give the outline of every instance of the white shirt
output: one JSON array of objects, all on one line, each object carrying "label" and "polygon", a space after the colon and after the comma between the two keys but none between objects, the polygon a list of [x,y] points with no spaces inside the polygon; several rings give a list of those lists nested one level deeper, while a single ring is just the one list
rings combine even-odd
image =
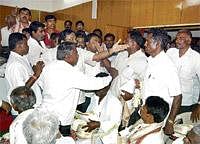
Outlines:
[{"label": "white shirt", "polygon": [[[10,88],[9,89],[8,96],[8,100],[10,100],[10,95],[13,89],[14,89],[19,86],[25,86],[25,84],[29,78],[33,75],[33,71],[28,61],[26,56],[22,56],[16,53],[11,51],[7,64],[5,74],[5,76],[8,82]],[[41,101],[42,98],[40,89],[36,81],[31,88],[32,88],[36,96],[36,105],[38,105],[42,102]],[[13,114],[17,114],[16,112]]]},{"label": "white shirt", "polygon": [[43,90],[43,97],[44,97],[42,102],[41,107],[54,112],[56,113],[62,125],[70,125],[72,124],[76,108],[78,102],[80,89],[87,90],[95,90],[100,89],[108,85],[111,80],[111,77],[101,78],[90,77],[85,75],[76,68],[64,61],[57,60],[45,66],[40,76],[39,81],[40,79],[40,84]]},{"label": "white shirt", "polygon": [[180,83],[177,70],[176,67],[168,56],[162,50],[157,56],[153,57],[149,57],[148,61],[148,65],[146,71],[144,79],[144,93],[142,98],[144,103],[149,96],[158,96],[162,97],[165,101],[169,103],[171,109],[171,106],[173,101],[173,97],[178,95],[181,94],[181,90]]},{"label": "white shirt", "polygon": [[179,57],[179,49],[173,48],[172,48],[168,50],[167,53],[175,64],[176,64],[178,71],[180,79],[182,91],[182,105],[185,106],[189,106],[197,103],[199,99],[200,89],[200,54],[190,48],[189,48],[183,56]]},{"label": "white shirt", "polygon": [[72,137],[66,136],[68,137],[62,137],[58,139],[56,139],[56,143],[54,144],[75,144],[75,142]]},{"label": "white shirt", "polygon": [[164,135],[162,131],[158,131],[160,132],[156,132],[148,135],[144,138],[140,144],[150,144],[148,143],[153,142],[153,144],[164,144]]},{"label": "white shirt", "polygon": [[2,28],[1,29],[1,33],[2,41],[1,42],[2,46],[8,46],[8,41],[10,33],[11,35],[11,31],[10,29],[9,31],[7,26]]},{"label": "white shirt", "polygon": [[[127,136],[130,140],[130,143],[133,144],[141,142],[139,143],[142,144],[148,144],[152,142],[154,143],[152,144],[164,144],[164,134],[162,129],[161,127],[163,126],[163,122],[159,123],[155,123],[149,124],[142,123],[138,125],[135,127],[131,126],[127,129],[128,130],[128,131],[124,133],[126,137]],[[160,127],[161,129],[161,130],[155,132],[155,130],[159,129]],[[127,130],[125,129],[124,131],[126,131]]]},{"label": "white shirt", "polygon": [[119,74],[113,81],[110,88],[113,95],[117,97],[120,95],[120,88],[124,85],[129,81],[132,80],[132,87],[134,87],[134,79],[143,80],[144,74],[147,64],[147,59],[144,53],[140,50],[138,50],[138,51],[128,57],[128,52],[126,51],[119,53],[113,64],[113,66],[115,66],[119,72]]},{"label": "white shirt", "polygon": [[19,114],[15,120],[14,120],[10,126],[9,132],[10,134],[10,144],[27,144],[26,140],[23,134],[23,123],[30,113],[31,114],[34,110],[35,109],[30,109],[28,110],[27,110]]},{"label": "white shirt", "polygon": [[41,45],[39,44],[40,43],[33,38],[31,36],[28,41],[29,51],[27,55],[28,57],[29,62],[32,66],[36,64],[40,59],[42,54],[46,51],[47,47],[46,49],[45,45],[43,41],[40,41]]},{"label": "white shirt", "polygon": [[[99,98],[100,97],[96,96],[91,97],[91,102],[87,110],[87,112],[94,112],[97,116],[99,118],[100,124],[99,132],[102,132],[106,134],[102,139],[103,143],[108,144],[116,144],[117,142],[118,128],[120,124],[121,120],[122,108],[121,102],[114,96],[108,91],[107,95],[101,100],[100,104],[98,104],[99,100]],[[111,132],[110,133],[107,131],[111,130]]]},{"label": "white shirt", "polygon": [[42,59],[45,64],[45,65],[55,60],[57,60],[57,45],[55,48],[51,48],[47,49],[46,50],[41,56]]}]

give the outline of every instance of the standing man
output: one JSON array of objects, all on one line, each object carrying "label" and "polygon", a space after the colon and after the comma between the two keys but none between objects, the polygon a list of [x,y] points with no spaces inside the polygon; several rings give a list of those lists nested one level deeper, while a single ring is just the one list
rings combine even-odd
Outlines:
[{"label": "standing man", "polygon": [[[10,88],[8,94],[9,97],[11,92],[15,87],[22,86],[32,87],[32,88],[36,95],[36,103],[38,106],[41,102],[42,97],[41,94],[40,88],[38,87],[37,83],[35,83],[38,78],[39,77],[43,67],[41,62],[40,62],[35,65],[34,72],[30,65],[27,59],[26,54],[28,53],[29,49],[28,45],[27,44],[27,40],[26,36],[20,33],[12,33],[9,37],[9,45],[10,53],[6,68],[5,75],[6,78],[8,82]],[[12,114],[17,115],[16,111]],[[10,97],[7,98],[10,100]]]},{"label": "standing man", "polygon": [[53,15],[47,15],[45,18],[46,29],[45,30],[45,35],[44,42],[47,48],[48,46],[48,48],[52,47],[52,40],[50,38],[51,34],[54,33],[59,33],[58,29],[57,31],[56,28],[56,20],[57,20],[55,16]]},{"label": "standing man", "polygon": [[[112,48],[115,42],[115,38],[114,34],[110,33],[107,33],[104,37],[104,43],[107,49],[108,49]],[[109,58],[108,58],[111,63],[116,57],[117,53],[112,54]]]},{"label": "standing man", "polygon": [[67,19],[64,23],[64,28],[67,29],[73,30],[72,29],[72,23],[73,25],[72,21],[68,20]]},{"label": "standing man", "polygon": [[15,28],[14,32],[18,32],[22,33],[22,31],[24,28],[28,28],[31,22],[30,23],[31,17],[31,12],[28,8],[22,7],[24,8],[20,8],[19,11],[17,22],[16,26],[15,24]]},{"label": "standing man", "polygon": [[60,131],[64,136],[70,136],[70,128],[73,121],[75,112],[79,99],[80,89],[85,90],[97,90],[102,88],[108,85],[111,80],[111,77],[99,78],[91,77],[82,73],[75,67],[74,67],[77,63],[79,56],[76,47],[75,43],[69,42],[63,42],[58,46],[57,55],[57,60],[45,66],[42,73],[40,77],[40,85],[43,90],[43,101],[40,107],[56,113],[58,117],[61,122]]},{"label": "standing man", "polygon": [[200,54],[197,52],[191,49],[191,45],[192,35],[190,31],[188,30],[179,30],[176,36],[176,44],[177,48],[172,48],[167,51],[167,53],[171,58],[176,65],[178,69],[181,84],[182,90],[182,97],[183,95],[180,111],[180,113],[188,112],[192,112],[191,116],[191,120],[194,122],[195,121],[200,120]]},{"label": "standing man", "polygon": [[40,57],[41,59],[41,55],[46,51],[46,47],[43,41],[45,36],[44,28],[45,26],[41,22],[35,21],[31,23],[29,28],[30,30],[31,37],[29,38],[28,43],[29,48],[28,57],[29,62],[31,65],[32,66],[36,64],[39,59]]},{"label": "standing man", "polygon": [[170,112],[165,125],[165,134],[173,134],[174,130],[173,126],[176,116],[180,109],[182,99],[180,81],[178,75],[177,69],[171,60],[166,54],[164,50],[167,44],[167,35],[165,31],[158,29],[150,29],[146,39],[145,48],[145,50],[150,56],[148,60],[148,64],[144,78],[144,89],[143,102],[150,96],[161,96],[164,100],[168,102],[170,106]]}]

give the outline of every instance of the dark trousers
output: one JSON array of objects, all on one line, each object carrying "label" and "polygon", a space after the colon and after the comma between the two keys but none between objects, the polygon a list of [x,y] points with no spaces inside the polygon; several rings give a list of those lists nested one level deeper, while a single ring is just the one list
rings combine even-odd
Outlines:
[{"label": "dark trousers", "polygon": [[194,105],[186,106],[182,106],[181,105],[180,110],[178,114],[181,114],[187,112],[192,112],[193,108],[198,104],[192,104]]},{"label": "dark trousers", "polygon": [[[135,124],[141,117],[138,112],[139,110],[139,108],[136,108],[135,110],[131,115],[129,119],[128,126],[128,127]],[[123,125],[120,125],[118,129],[118,131],[120,131],[126,128],[121,126]]]},{"label": "dark trousers", "polygon": [[70,133],[71,127],[71,125],[68,125],[64,126],[60,125],[59,128],[60,133],[65,137],[66,136],[70,136],[71,132]]},{"label": "dark trousers", "polygon": [[91,101],[91,98],[90,97],[86,97],[85,102],[81,104],[78,105],[76,109],[79,111],[84,113],[85,112],[86,112],[89,105]]}]

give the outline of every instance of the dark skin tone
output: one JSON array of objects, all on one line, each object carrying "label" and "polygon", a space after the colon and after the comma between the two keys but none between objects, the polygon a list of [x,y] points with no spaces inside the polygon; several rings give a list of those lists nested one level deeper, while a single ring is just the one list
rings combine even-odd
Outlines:
[{"label": "dark skin tone", "polygon": [[199,136],[193,132],[193,128],[192,130],[188,132],[185,138],[183,139],[184,143],[185,144],[199,144],[200,142],[200,136]]},{"label": "dark skin tone", "polygon": [[[32,84],[33,85],[40,75],[44,66],[44,63],[41,61],[39,61],[34,67],[33,65],[33,69],[34,73],[33,76],[32,76],[26,81],[25,85],[30,88],[31,88]],[[28,45],[27,44],[27,39],[25,38],[24,37],[23,41],[19,42],[18,43],[16,46],[16,48],[12,50],[22,56],[27,54],[29,49]]]},{"label": "dark skin tone", "polygon": [[[175,119],[178,112],[179,112],[182,100],[182,95],[180,94],[181,95],[173,96],[174,97],[170,113],[168,118],[164,129],[164,133],[167,135],[171,135],[175,132],[174,131],[173,123]],[[153,57],[157,56],[161,51],[163,51],[163,48],[162,50],[161,45],[160,41],[155,42],[153,38],[152,35],[153,34],[148,34],[146,40],[145,47],[145,51]],[[171,121],[173,122],[168,122]]]},{"label": "dark skin tone", "polygon": [[[84,131],[86,132],[90,132],[95,129],[100,127],[100,122],[98,121],[89,120],[91,121],[87,122],[87,125],[86,125],[81,128],[88,128]],[[110,87],[111,86],[108,86],[100,90],[96,91],[95,90],[95,94],[99,97],[99,104],[106,95]]]},{"label": "dark skin tone", "polygon": [[[191,42],[191,38],[190,37],[187,33],[183,32],[179,32],[176,36],[176,45],[179,50],[179,57],[182,57],[187,51],[190,47]],[[198,122],[196,121],[200,120],[200,104],[196,104],[193,109],[191,115],[190,120],[191,118],[192,122]],[[200,100],[200,95],[199,98]]]}]

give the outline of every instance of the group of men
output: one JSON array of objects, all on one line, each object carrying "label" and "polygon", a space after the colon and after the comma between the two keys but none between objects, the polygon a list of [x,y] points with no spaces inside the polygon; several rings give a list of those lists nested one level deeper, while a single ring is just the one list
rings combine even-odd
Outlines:
[{"label": "group of men", "polygon": [[[84,23],[81,21],[76,22],[77,32],[72,31],[72,22],[68,20],[64,22],[65,30],[59,32],[56,28],[56,17],[48,14],[45,18],[45,25],[38,21],[30,22],[31,12],[28,8],[21,8],[17,17],[11,16],[7,17],[8,24],[5,31],[1,29],[2,45],[9,47],[9,57],[6,64],[5,77],[9,85],[8,98],[9,102],[12,106],[12,115],[16,118],[10,127],[10,140],[11,144],[18,143],[36,144],[43,143],[92,143],[117,144],[119,135],[118,131],[131,126],[140,118],[145,122],[127,135],[128,137],[127,143],[139,143],[144,144],[154,140],[156,144],[160,144],[164,143],[163,130],[166,135],[172,135],[174,132],[174,125],[177,114],[191,112],[191,122],[197,122],[200,118],[200,54],[190,48],[192,37],[190,30],[179,30],[176,36],[176,48],[171,48],[166,51],[164,51],[169,43],[167,32],[157,28],[148,30],[146,38],[137,30],[131,30],[127,35],[127,42],[124,44],[115,43],[115,36],[110,33],[106,34],[103,42],[101,29],[95,29],[93,33],[89,33],[84,30]],[[84,127],[88,133],[97,130],[95,139],[78,139],[72,135],[76,132],[71,130],[74,120],[76,109],[82,112],[94,113],[97,118],[89,119]],[[0,104],[3,109],[10,111],[10,105],[3,100]],[[200,133],[197,132],[197,137],[194,142],[200,142]],[[137,133],[146,129],[144,133]]]}]

